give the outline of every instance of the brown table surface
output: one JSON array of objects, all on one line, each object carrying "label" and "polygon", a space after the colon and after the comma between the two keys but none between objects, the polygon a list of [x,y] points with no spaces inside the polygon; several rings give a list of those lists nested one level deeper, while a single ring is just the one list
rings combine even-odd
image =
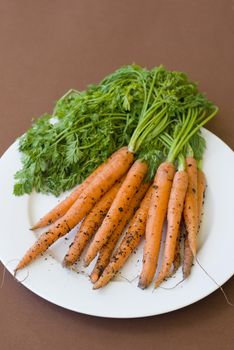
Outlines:
[{"label": "brown table surface", "polygon": [[[31,118],[51,109],[55,100],[72,87],[82,90],[89,82],[96,82],[121,65],[134,62],[149,67],[162,63],[171,69],[184,70],[193,79],[200,82],[200,86],[220,108],[219,116],[209,124],[209,128],[226,142],[230,147],[234,148],[234,96],[234,68],[234,1],[191,0],[141,1],[137,0],[113,1],[104,0],[36,1],[16,1],[0,0],[0,154],[4,152],[10,144],[30,126]],[[6,273],[4,285],[0,291],[0,350],[75,349],[153,349],[234,349],[234,309],[227,305],[220,291],[215,292],[200,302],[172,313],[143,319],[121,320],[98,318],[71,312],[51,304],[40,298],[15,281],[10,274]],[[226,292],[233,301],[234,293],[234,281],[232,277],[224,286]]]}]

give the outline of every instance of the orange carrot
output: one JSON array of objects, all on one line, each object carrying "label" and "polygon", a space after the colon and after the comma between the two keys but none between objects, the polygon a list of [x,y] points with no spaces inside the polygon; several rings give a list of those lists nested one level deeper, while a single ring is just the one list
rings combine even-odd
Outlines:
[{"label": "orange carrot", "polygon": [[94,259],[98,252],[102,247],[108,240],[116,228],[118,224],[125,215],[128,208],[131,200],[139,188],[147,172],[148,168],[147,163],[137,160],[133,165],[129,171],[126,178],[121,187],[110,208],[101,226],[95,235],[93,240],[90,245],[84,259],[84,265],[88,266],[90,262]]},{"label": "orange carrot", "polygon": [[184,209],[184,218],[187,234],[188,232],[188,240],[189,246],[192,252],[194,257],[196,256],[196,239],[198,228],[198,207],[197,184],[197,165],[196,160],[192,157],[187,157],[186,161],[188,176],[188,187],[185,200]]},{"label": "orange carrot", "polygon": [[[204,196],[206,185],[206,180],[203,171],[198,169],[197,174],[197,197],[198,203],[197,201],[198,215],[198,225],[200,225],[201,219]],[[188,236],[186,236],[184,242],[184,250],[183,271],[183,277],[186,278],[190,275],[191,270],[193,262],[193,254],[191,250],[189,245]]]},{"label": "orange carrot", "polygon": [[122,181],[118,181],[100,200],[93,208],[86,217],[82,223],[80,228],[77,232],[68,252],[64,258],[63,263],[64,266],[69,266],[75,263],[79,258],[90,239],[94,233],[98,228],[101,224],[113,201],[123,181],[123,178]]},{"label": "orange carrot", "polygon": [[113,185],[113,184],[123,176],[132,164],[134,156],[125,146],[116,155],[114,164],[110,163],[108,167],[95,177],[95,179],[85,188],[80,196],[64,216],[51,225],[48,231],[42,234],[32,247],[27,251],[25,255],[16,267],[16,271],[26,266],[39,255],[47,250],[49,246],[53,244],[57,240],[68,232],[79,223],[82,219],[92,208],[96,203]]},{"label": "orange carrot", "polygon": [[197,172],[197,187],[198,185],[197,192],[197,196],[198,202],[197,206],[198,212],[198,226],[200,226],[201,219],[202,213],[203,204],[204,200],[204,196],[206,187],[206,180],[204,172],[202,170],[198,169]]},{"label": "orange carrot", "polygon": [[141,272],[139,282],[139,287],[143,289],[147,287],[152,281],[155,273],[157,264],[160,247],[163,226],[167,211],[168,203],[173,179],[175,172],[175,167],[172,163],[168,162],[163,162],[159,167],[155,176],[153,187],[154,189],[149,210],[147,222],[146,227],[146,238],[144,246],[144,251],[142,271]]},{"label": "orange carrot", "polygon": [[186,236],[184,240],[184,250],[183,265],[182,269],[183,273],[183,277],[184,279],[188,277],[190,275],[193,262],[194,257],[189,245],[189,243],[187,235]]},{"label": "orange carrot", "polygon": [[148,212],[150,205],[152,195],[154,190],[151,186],[147,192],[139,208],[136,212],[130,223],[128,230],[116,251],[102,274],[98,280],[94,285],[93,289],[98,289],[105,286],[115,275],[122,267],[132,253],[137,247],[141,239],[145,232],[146,223]]},{"label": "orange carrot", "polygon": [[180,247],[181,234],[179,234],[177,240],[175,250],[175,252],[173,264],[173,274],[177,271],[179,267],[181,262]]},{"label": "orange carrot", "polygon": [[164,279],[169,276],[170,272],[174,259],[177,240],[180,232],[180,224],[183,211],[185,197],[188,186],[188,173],[184,170],[180,170],[182,171],[177,171],[174,177],[168,205],[167,224],[167,231],[163,259],[162,266],[159,274],[156,280],[155,284],[155,288],[159,286]]},{"label": "orange carrot", "polygon": [[150,183],[145,183],[141,185],[139,190],[131,200],[129,208],[119,224],[107,242],[103,246],[99,252],[98,259],[92,272],[90,276],[91,281],[94,283],[96,282],[108,264],[110,260],[113,251],[124,229],[135,212],[139,206],[141,201],[149,187]]},{"label": "orange carrot", "polygon": [[32,227],[33,230],[47,226],[51,224],[63,216],[79,197],[84,189],[94,180],[96,176],[106,169],[110,164],[111,163],[115,162],[115,158],[119,151],[122,152],[121,149],[120,149],[107,159],[107,161],[103,163],[95,170],[90,175],[82,184],[74,189],[70,195],[61,202],[54,208],[44,216],[34,225]]},{"label": "orange carrot", "polygon": [[104,165],[105,164],[102,164],[79,186],[75,188],[75,190],[67,197],[61,202],[57,204],[54,208],[42,217],[37,223],[33,225],[31,229],[33,230],[47,226],[51,224],[57,220],[64,215],[79,197],[83,190],[87,185],[89,185],[99,172],[103,169]]}]

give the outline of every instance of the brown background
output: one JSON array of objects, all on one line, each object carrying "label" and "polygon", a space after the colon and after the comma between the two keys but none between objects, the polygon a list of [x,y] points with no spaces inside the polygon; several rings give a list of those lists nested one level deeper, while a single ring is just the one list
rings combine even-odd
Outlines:
[{"label": "brown background", "polygon": [[[219,116],[208,127],[234,149],[234,96],[234,49],[233,45],[234,33],[234,1],[190,0],[153,1],[125,0],[27,1],[0,1],[0,149],[1,155],[12,142],[30,126],[31,118],[51,109],[55,100],[72,87],[83,90],[87,83],[98,81],[105,75],[121,65],[134,62],[149,67],[162,63],[172,69],[184,70],[189,73],[190,77],[200,82],[200,87],[221,107]],[[234,349],[234,309],[226,304],[221,292],[217,291],[205,299],[184,309],[168,314],[143,319],[127,320],[113,320],[97,318],[74,313],[55,306],[41,299],[14,281],[7,272],[5,282],[0,292],[0,350],[77,349],[85,350],[92,349],[156,349]],[[234,278],[225,284],[226,291],[233,302],[234,296]]]}]

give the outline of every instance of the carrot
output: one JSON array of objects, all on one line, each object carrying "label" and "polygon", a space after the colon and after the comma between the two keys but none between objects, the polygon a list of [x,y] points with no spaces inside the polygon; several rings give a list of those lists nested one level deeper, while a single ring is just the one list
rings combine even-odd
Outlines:
[{"label": "carrot", "polygon": [[116,228],[118,224],[126,214],[130,202],[133,197],[139,188],[147,172],[148,168],[147,163],[137,160],[133,165],[129,171],[126,178],[121,187],[110,208],[101,226],[95,235],[93,240],[90,245],[84,259],[84,265],[88,266],[93,259],[94,259],[98,252],[102,247],[108,240]]},{"label": "carrot", "polygon": [[104,164],[103,164],[95,170],[83,183],[79,186],[67,197],[50,211],[41,218],[37,223],[33,225],[31,229],[33,230],[47,226],[51,224],[57,220],[64,215],[79,197],[85,187],[90,184],[95,177],[104,166]]},{"label": "carrot", "polygon": [[181,234],[179,234],[177,240],[175,250],[175,252],[173,264],[173,274],[177,271],[180,265],[181,261],[180,248]]},{"label": "carrot", "polygon": [[125,147],[120,150],[115,158],[114,163],[110,163],[100,174],[96,176],[92,183],[85,188],[80,196],[64,216],[51,225],[48,231],[44,232],[30,249],[26,253],[17,266],[15,271],[16,271],[26,266],[40,254],[46,251],[50,245],[63,236],[79,223],[84,216],[89,212],[96,203],[113,185],[113,184],[123,176],[132,164],[134,155]]},{"label": "carrot", "polygon": [[189,245],[188,237],[186,235],[184,242],[184,250],[183,265],[182,269],[183,273],[183,278],[185,279],[190,275],[193,262],[194,257]]},{"label": "carrot", "polygon": [[167,210],[168,203],[173,179],[175,171],[175,168],[173,164],[169,162],[163,162],[159,167],[156,173],[153,186],[154,190],[152,197],[150,206],[148,216],[146,227],[146,238],[144,246],[143,264],[142,269],[140,276],[139,283],[139,287],[143,289],[149,285],[153,279],[156,269],[160,247],[163,226]]},{"label": "carrot", "polygon": [[188,240],[189,246],[194,256],[196,256],[196,239],[198,228],[198,207],[197,184],[197,165],[196,160],[192,157],[187,157],[186,161],[188,176],[188,187],[185,199],[184,210],[184,218],[186,230],[188,234]]},{"label": "carrot", "polygon": [[[198,225],[200,225],[201,219],[204,196],[206,185],[206,180],[203,171],[198,169],[197,174],[197,195],[198,221]],[[191,250],[189,245],[188,236],[186,236],[184,242],[184,250],[183,271],[183,277],[186,278],[190,275],[191,270],[193,262],[193,254]]]},{"label": "carrot", "polygon": [[98,280],[94,285],[93,289],[98,289],[104,287],[116,274],[123,266],[131,254],[138,245],[141,239],[145,232],[147,217],[152,195],[154,191],[152,185],[147,192],[139,208],[136,212],[130,223],[128,230],[116,251],[110,261],[110,262]]},{"label": "carrot", "polygon": [[197,206],[198,212],[198,226],[200,226],[201,218],[202,214],[202,210],[204,201],[204,197],[206,186],[206,180],[204,172],[202,170],[198,169],[197,172],[197,196],[198,202]]},{"label": "carrot", "polygon": [[71,244],[67,254],[65,256],[63,262],[63,266],[69,266],[75,263],[79,258],[83,251],[93,234],[98,228],[101,224],[113,201],[123,181],[123,180],[117,182],[100,200],[93,208],[86,217],[82,223],[80,228],[77,232],[75,236],[74,240]]},{"label": "carrot", "polygon": [[115,161],[115,158],[119,151],[121,153],[121,149],[116,152],[103,163],[95,170],[90,175],[82,184],[74,189],[71,194],[50,211],[44,216],[35,224],[31,228],[32,230],[44,227],[50,225],[64,215],[79,197],[84,189],[94,180],[96,176],[106,169],[109,165]]},{"label": "carrot", "polygon": [[156,280],[155,284],[155,288],[159,286],[159,285],[170,273],[171,268],[174,260],[177,240],[180,232],[180,224],[183,211],[185,197],[188,186],[188,173],[184,170],[180,170],[182,171],[177,171],[174,177],[168,205],[167,224],[167,230],[164,251],[162,266],[159,274]]},{"label": "carrot", "polygon": [[92,272],[90,276],[91,281],[94,283],[96,282],[108,264],[110,260],[113,251],[124,229],[140,204],[141,201],[149,187],[150,183],[145,183],[141,185],[139,191],[135,195],[131,201],[129,208],[119,224],[109,239],[102,247],[99,253],[98,259]]}]

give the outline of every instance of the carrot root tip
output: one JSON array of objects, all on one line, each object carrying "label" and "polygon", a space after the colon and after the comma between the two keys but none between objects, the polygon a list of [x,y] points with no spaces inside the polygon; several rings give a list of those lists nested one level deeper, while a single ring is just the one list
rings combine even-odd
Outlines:
[{"label": "carrot root tip", "polygon": [[183,271],[183,279],[187,279],[190,275],[190,271]]},{"label": "carrot root tip", "polygon": [[94,284],[92,289],[95,290],[99,289],[100,287],[101,286],[97,286]]},{"label": "carrot root tip", "polygon": [[141,282],[139,282],[138,285],[139,288],[143,290],[146,289],[147,286],[143,283]]},{"label": "carrot root tip", "polygon": [[97,282],[99,277],[98,274],[94,274],[90,275],[90,280],[92,283],[96,283]]},{"label": "carrot root tip", "polygon": [[69,267],[71,264],[65,259],[63,259],[62,264],[63,267]]},{"label": "carrot root tip", "polygon": [[84,259],[83,261],[83,265],[84,267],[88,267],[91,261],[87,260]]}]

